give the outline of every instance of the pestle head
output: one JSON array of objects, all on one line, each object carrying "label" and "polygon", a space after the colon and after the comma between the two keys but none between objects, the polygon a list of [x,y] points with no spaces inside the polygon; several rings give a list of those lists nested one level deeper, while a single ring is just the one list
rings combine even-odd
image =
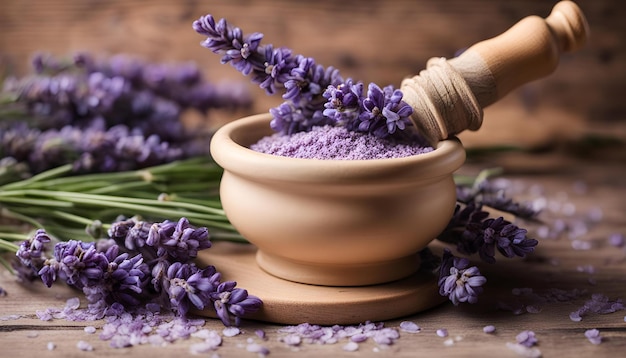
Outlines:
[{"label": "pestle head", "polygon": [[573,1],[561,1],[554,6],[551,13],[545,20],[548,24],[555,34],[561,52],[572,52],[582,48],[587,41],[590,33],[588,23],[581,9]]}]

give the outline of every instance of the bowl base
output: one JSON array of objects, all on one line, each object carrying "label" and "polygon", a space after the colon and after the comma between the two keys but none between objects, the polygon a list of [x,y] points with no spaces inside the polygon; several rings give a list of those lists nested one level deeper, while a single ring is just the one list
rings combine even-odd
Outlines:
[{"label": "bowl base", "polygon": [[350,264],[340,265],[316,264],[295,261],[271,254],[258,249],[256,256],[257,264],[266,272],[279,278],[299,283],[326,286],[361,286],[379,284],[395,281],[409,276],[416,272],[420,266],[419,253],[393,260],[370,264]]},{"label": "bowl base", "polygon": [[[200,252],[197,260],[198,266],[214,265],[222,275],[223,280],[235,280],[238,287],[247,289],[250,294],[257,296],[263,300],[263,307],[247,318],[280,324],[292,324],[307,323],[323,325],[344,324],[356,324],[368,321],[383,321],[402,317],[420,312],[445,302],[446,298],[439,295],[436,277],[429,273],[419,271],[405,278],[388,283],[357,287],[323,286],[298,283],[282,279],[269,274],[260,268],[256,260],[256,248],[252,245],[223,242],[214,242],[212,248]],[[216,317],[212,308],[197,313],[205,316]]]}]

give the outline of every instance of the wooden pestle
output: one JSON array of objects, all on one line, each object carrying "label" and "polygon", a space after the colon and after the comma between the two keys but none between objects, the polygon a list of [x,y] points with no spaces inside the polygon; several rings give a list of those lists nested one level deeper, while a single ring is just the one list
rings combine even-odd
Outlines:
[{"label": "wooden pestle", "polygon": [[588,34],[587,22],[580,8],[572,1],[561,1],[555,5],[551,13],[546,19],[536,16],[526,17],[504,33],[496,37],[477,43],[455,58],[447,60],[443,58],[434,58],[428,61],[427,68],[414,77],[403,80],[401,87],[406,102],[413,107],[414,113],[411,118],[418,129],[433,142],[445,139],[466,129],[475,130],[481,127],[483,114],[482,109],[502,98],[512,90],[524,84],[548,75],[556,69],[561,53],[571,52],[580,48],[586,41]]}]

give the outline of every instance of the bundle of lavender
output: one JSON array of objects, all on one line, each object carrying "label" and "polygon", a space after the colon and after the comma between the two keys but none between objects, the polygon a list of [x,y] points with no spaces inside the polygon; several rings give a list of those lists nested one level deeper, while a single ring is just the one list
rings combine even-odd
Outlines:
[{"label": "bundle of lavender", "polygon": [[33,174],[72,162],[74,173],[126,171],[165,163],[195,156],[208,154],[207,140],[210,135],[205,128],[186,128],[183,117],[187,112],[196,111],[206,115],[212,110],[249,108],[252,102],[250,95],[241,84],[233,82],[214,84],[204,78],[194,63],[149,63],[127,55],[119,55],[99,61],[86,53],[74,55],[73,61],[64,61],[40,54],[33,59],[33,74],[19,78],[10,77],[5,80],[0,99],[0,157],[2,161],[0,183],[8,181],[6,171],[24,175]]},{"label": "bundle of lavender", "polygon": [[17,253],[12,264],[0,260],[23,281],[41,280],[48,286],[61,281],[82,290],[90,307],[78,319],[94,319],[133,311],[166,307],[184,318],[191,307],[202,310],[212,305],[225,325],[238,324],[242,316],[259,308],[261,301],[231,281],[223,281],[215,266],[197,267],[193,261],[199,250],[210,248],[212,240],[244,241],[227,220],[216,194],[222,170],[208,156],[209,132],[186,128],[183,118],[184,111],[195,110],[205,114],[214,109],[234,110],[249,107],[252,99],[241,85],[234,83],[215,85],[202,78],[199,68],[192,64],[153,64],[122,55],[100,61],[82,53],[70,61],[62,61],[46,56],[35,56],[33,75],[21,78],[8,78],[4,84],[0,111],[0,248]]}]

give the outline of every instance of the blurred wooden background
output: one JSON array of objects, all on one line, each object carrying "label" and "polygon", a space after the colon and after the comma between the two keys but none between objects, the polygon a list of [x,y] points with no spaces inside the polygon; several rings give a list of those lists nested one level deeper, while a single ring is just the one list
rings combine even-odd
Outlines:
[{"label": "blurred wooden background", "polygon": [[[28,72],[29,58],[37,51],[62,56],[85,50],[100,55],[128,53],[157,61],[196,61],[215,81],[225,79],[248,81],[228,66],[220,65],[218,56],[199,45],[203,38],[191,29],[192,21],[209,12],[217,18],[224,17],[247,32],[261,32],[265,34],[264,42],[292,48],[295,52],[314,57],[320,64],[338,67],[344,76],[381,85],[393,84],[398,86],[402,78],[422,70],[428,58],[436,56],[453,57],[455,52],[474,43],[500,34],[527,15],[547,16],[556,0],[341,0],[294,1],[288,0],[171,1],[167,0],[3,0],[0,5],[0,66],[6,72],[21,74]],[[486,111],[485,123],[479,132],[463,134],[462,138],[467,146],[499,144],[520,144],[532,147],[544,147],[590,135],[612,136],[623,142],[626,138],[626,21],[626,3],[619,0],[577,0],[587,17],[591,30],[590,42],[582,51],[564,56],[557,71],[546,79],[526,85]],[[263,112],[280,102],[278,98],[269,98],[251,85],[251,89],[258,97],[255,112]]]}]

